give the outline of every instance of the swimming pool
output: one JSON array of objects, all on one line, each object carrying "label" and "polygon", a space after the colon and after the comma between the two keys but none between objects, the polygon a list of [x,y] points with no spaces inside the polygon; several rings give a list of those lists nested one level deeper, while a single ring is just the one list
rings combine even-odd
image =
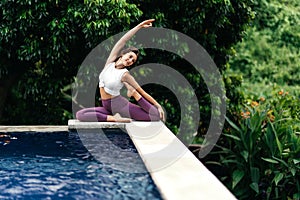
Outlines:
[{"label": "swimming pool", "polygon": [[[108,139],[112,144],[118,146],[118,153],[112,153],[105,157],[103,162],[94,158],[82,143],[81,139],[76,131],[46,132],[22,132],[0,133],[0,199],[107,199],[162,199],[158,190],[148,173],[139,173],[140,169],[145,167],[134,145],[128,135],[120,129],[103,129],[107,140],[103,140],[103,144],[97,140],[97,146],[105,148],[106,153],[110,151],[106,144]],[[125,170],[119,170],[113,165],[118,165],[118,155],[126,156],[124,164],[127,163],[130,168],[137,167],[136,174]],[[89,136],[97,133],[90,132]]]}]

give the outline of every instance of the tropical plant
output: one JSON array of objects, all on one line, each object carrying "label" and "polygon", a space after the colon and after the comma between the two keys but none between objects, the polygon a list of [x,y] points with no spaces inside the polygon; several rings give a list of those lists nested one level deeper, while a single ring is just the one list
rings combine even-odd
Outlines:
[{"label": "tropical plant", "polygon": [[[245,98],[246,103],[233,107],[233,111],[241,111],[228,113],[226,126],[215,150],[205,160],[208,166],[214,169],[213,164],[217,164],[218,170],[213,171],[233,192],[240,199],[299,199],[300,190],[299,183],[299,160],[300,156],[299,147],[300,141],[299,82],[300,78],[299,67],[300,60],[298,43],[299,39],[300,5],[298,0],[284,1],[263,0],[265,1],[255,1],[253,9],[257,15],[246,32],[246,37],[233,48],[235,56],[231,57],[229,64],[231,68],[225,73],[240,75],[243,81],[238,89]],[[237,94],[236,99],[241,95]]]},{"label": "tropical plant", "polygon": [[228,173],[219,178],[228,186],[239,199],[247,199],[251,198],[260,199],[299,199],[300,189],[300,164],[300,100],[296,97],[283,90],[277,90],[269,100],[264,97],[247,102],[243,110],[241,110],[240,117],[236,119],[231,119],[227,118],[227,122],[234,129],[228,129],[224,134],[218,147],[221,150],[211,153],[219,155],[219,164],[226,169]]}]

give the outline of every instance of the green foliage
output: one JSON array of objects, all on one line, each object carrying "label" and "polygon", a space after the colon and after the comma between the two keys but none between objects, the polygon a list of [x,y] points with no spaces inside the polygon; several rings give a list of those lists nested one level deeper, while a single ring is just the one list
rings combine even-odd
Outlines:
[{"label": "green foliage", "polygon": [[214,159],[227,170],[218,177],[228,186],[239,199],[299,199],[300,190],[299,183],[299,174],[300,138],[299,132],[300,128],[299,87],[300,75],[299,44],[300,2],[296,0],[288,1],[281,1],[265,0],[255,2],[254,10],[257,16],[247,31],[246,37],[234,47],[235,55],[229,62],[231,69],[226,73],[240,75],[244,78],[240,88],[245,98],[245,106],[234,107],[237,112],[227,118],[228,126],[219,142],[219,151],[211,154],[219,157]]},{"label": "green foliage", "polygon": [[227,121],[231,126],[220,140],[220,163],[225,164],[229,173],[219,176],[240,199],[247,199],[251,198],[262,199],[300,199],[299,174],[300,137],[299,133],[300,127],[299,105],[300,57],[299,53],[300,31],[299,27],[300,19],[300,2],[296,0],[286,1],[265,0],[255,2],[254,9],[256,16],[252,26],[247,31],[247,36],[235,46],[236,52],[229,63],[231,67],[230,73],[235,73],[243,76],[243,83],[241,87],[248,103],[242,111],[241,116],[234,115]]},{"label": "green foliage", "polygon": [[[65,124],[68,117],[71,110],[71,102],[65,99],[61,91],[65,86],[71,84],[72,78],[77,72],[78,65],[82,62],[86,54],[94,47],[104,39],[112,35],[129,28],[131,22],[136,20],[142,13],[136,6],[125,1],[79,1],[53,1],[43,2],[27,0],[18,0],[14,1],[1,1],[1,17],[0,34],[1,42],[0,53],[1,57],[0,64],[0,80],[2,84],[0,86],[0,96],[4,99],[8,92],[7,107],[0,101],[0,123],[13,124]],[[1,90],[1,87],[5,87],[5,89]]]},{"label": "green foliage", "polygon": [[281,44],[283,40],[280,38],[277,40],[273,38],[273,34],[271,30],[264,30],[258,32],[255,28],[248,30],[248,36],[243,43],[240,43],[236,48],[239,50],[235,57],[230,61],[230,65],[234,71],[242,74],[248,82],[257,83],[263,82],[270,83],[276,83],[280,85],[299,85],[300,81],[300,53],[296,47]]},{"label": "green foliage", "polygon": [[[227,138],[232,143],[228,149],[224,148],[223,150],[229,152],[230,158],[240,164],[239,167],[230,172],[226,180],[233,183],[231,188],[237,196],[241,198],[272,199],[284,198],[299,199],[299,172],[299,164],[296,163],[299,158],[299,120],[300,113],[299,110],[299,87],[297,86],[299,82],[299,52],[294,51],[292,47],[286,46],[280,47],[281,39],[275,43],[269,30],[264,30],[257,33],[255,28],[249,31],[250,40],[249,38],[239,45],[240,56],[231,63],[234,67],[242,66],[234,70],[242,72],[246,80],[243,85],[244,93],[249,101],[253,99],[257,100],[260,97],[266,98],[273,108],[265,106],[263,113],[250,111],[250,118],[244,120],[249,124],[241,130],[243,134],[249,134],[249,131],[260,127],[254,126],[261,123],[262,119],[275,118],[274,122],[269,121],[264,125],[262,130],[256,130],[259,131],[251,136],[259,135],[258,139],[244,142],[250,144],[256,147],[254,152],[248,152],[247,148],[243,148],[238,144],[238,140],[234,140]],[[258,182],[251,182],[252,178],[250,163],[242,162],[245,155],[250,155],[254,158],[252,164],[259,169],[260,178]],[[224,156],[221,159],[224,163],[229,157]],[[290,95],[277,95],[286,93],[283,91],[289,91]],[[235,152],[243,152],[243,155],[233,154]],[[244,140],[240,135],[236,138]],[[228,165],[228,170],[234,166]],[[239,172],[240,176],[234,175]],[[247,188],[251,188],[250,192]],[[232,134],[229,135],[232,139]],[[279,89],[280,87],[285,89]]]},{"label": "green foliage", "polygon": [[269,83],[276,83],[280,85],[290,85],[295,86],[300,84],[300,54],[299,50],[300,40],[300,31],[299,27],[300,21],[300,3],[296,0],[279,2],[270,0],[266,0],[264,1],[257,1],[254,10],[256,13],[256,17],[251,28],[247,32],[247,37],[235,47],[236,51],[236,55],[230,60],[230,65],[235,72],[241,72],[247,81],[253,83],[258,83],[262,82]]},{"label": "green foliage", "polygon": [[[145,18],[156,18],[155,26],[161,26],[170,29],[176,30],[189,36],[195,40],[206,49],[215,62],[221,73],[226,69],[229,56],[233,53],[231,47],[239,41],[240,41],[248,24],[253,19],[254,15],[251,9],[253,2],[252,0],[232,1],[223,0],[217,1],[213,0],[205,1],[191,1],[187,0],[173,1],[168,1],[149,0],[141,2],[135,0],[131,0],[132,3],[136,3],[138,7],[142,11]],[[211,96],[203,79],[193,69],[188,63],[182,61],[183,59],[174,58],[174,55],[160,52],[152,52],[146,55],[149,57],[144,62],[149,62],[162,63],[171,66],[186,77],[196,92],[198,100],[200,106],[201,120],[199,124],[199,137],[202,137],[207,131],[208,125],[211,115]],[[233,94],[228,96],[228,101],[233,105],[237,105],[242,98],[240,99],[233,95],[240,92],[235,90],[240,83],[236,77],[227,75],[226,79],[231,81],[226,82],[226,92]],[[163,91],[157,95],[169,100],[169,98],[164,96],[167,91]],[[169,120],[173,123],[179,120],[169,117]],[[177,114],[180,108],[173,104],[172,107],[176,107]],[[169,114],[172,110],[167,110]]]},{"label": "green foliage", "polygon": [[228,56],[232,53],[230,47],[243,38],[245,29],[254,16],[251,7],[254,2],[253,0],[230,0],[232,1],[224,0],[195,1],[183,0],[170,1],[148,0],[143,2],[132,0],[131,2],[136,3],[143,12],[145,18],[154,18],[158,20],[155,22],[164,27],[178,31],[188,35],[200,43],[209,53],[214,59],[218,67],[223,71],[228,60]]},{"label": "green foliage", "polygon": [[219,147],[220,151],[212,153],[219,155],[220,163],[223,167],[227,169],[227,174],[220,178],[234,193],[240,199],[284,199],[288,198],[293,199],[298,199],[300,192],[299,184],[300,172],[299,160],[300,150],[300,114],[300,100],[294,96],[283,90],[273,91],[273,97],[266,99],[262,97],[258,100],[249,101],[241,111],[239,118],[234,120],[227,118],[227,121],[232,128],[228,132],[223,134],[222,143]]},{"label": "green foliage", "polygon": [[[0,123],[11,124],[65,124],[71,112],[69,95],[71,91],[64,88],[68,88],[77,72],[78,67],[90,50],[102,41],[111,36],[122,31],[127,30],[143,19],[152,18],[156,19],[155,26],[176,30],[186,34],[194,39],[208,51],[222,72],[226,67],[226,63],[232,51],[230,47],[242,38],[245,28],[253,17],[251,6],[254,0],[230,1],[226,0],[194,1],[128,1],[122,0],[116,1],[102,0],[68,1],[52,1],[42,2],[30,0],[20,0],[10,1],[6,0],[0,3],[2,9],[1,13],[0,36],[2,42],[0,48],[1,59],[0,66],[1,83],[0,88]],[[160,52],[147,52],[147,56],[140,63],[150,62],[163,63],[176,69],[186,77],[196,91],[201,109],[201,116],[205,116],[200,124],[207,124],[210,118],[210,101],[207,89],[198,74],[194,75],[189,66],[172,55],[160,54]],[[176,131],[178,127],[178,108],[165,90],[161,89],[155,97],[167,109],[169,126]],[[148,91],[156,91],[154,86]],[[198,130],[206,131],[205,126]],[[6,99],[7,106],[2,102]],[[230,88],[235,88],[234,86],[226,85]],[[231,103],[238,103],[232,99]]]}]

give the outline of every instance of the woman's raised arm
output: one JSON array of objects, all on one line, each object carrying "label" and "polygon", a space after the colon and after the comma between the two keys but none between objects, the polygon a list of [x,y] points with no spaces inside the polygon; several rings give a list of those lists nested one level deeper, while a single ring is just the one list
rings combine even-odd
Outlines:
[{"label": "woman's raised arm", "polygon": [[111,51],[111,52],[106,62],[105,66],[110,63],[115,61],[115,60],[119,54],[119,53],[123,47],[124,47],[126,43],[138,30],[142,28],[146,28],[152,26],[152,22],[156,20],[152,19],[149,19],[142,22],[130,30],[124,35],[120,38],[120,40],[116,43]]}]

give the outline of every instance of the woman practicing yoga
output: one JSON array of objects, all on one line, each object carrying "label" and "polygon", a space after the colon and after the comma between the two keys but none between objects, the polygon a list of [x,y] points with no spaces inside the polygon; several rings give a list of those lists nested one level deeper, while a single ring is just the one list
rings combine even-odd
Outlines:
[{"label": "woman practicing yoga", "polygon": [[[129,122],[133,119],[139,121],[152,121],[165,120],[164,112],[162,108],[155,99],[151,97],[148,93],[146,93],[130,74],[127,68],[136,62],[138,57],[139,52],[137,48],[132,47],[122,50],[128,40],[140,29],[152,26],[153,19],[146,20],[136,26],[129,31],[116,43],[111,52],[102,71],[99,76],[99,85],[101,98],[103,107],[84,108],[76,113],[77,119],[81,121],[97,121],[120,122]],[[128,99],[120,95],[120,91],[124,84],[127,89],[127,96],[132,97],[137,101],[138,105],[129,102]]]}]

